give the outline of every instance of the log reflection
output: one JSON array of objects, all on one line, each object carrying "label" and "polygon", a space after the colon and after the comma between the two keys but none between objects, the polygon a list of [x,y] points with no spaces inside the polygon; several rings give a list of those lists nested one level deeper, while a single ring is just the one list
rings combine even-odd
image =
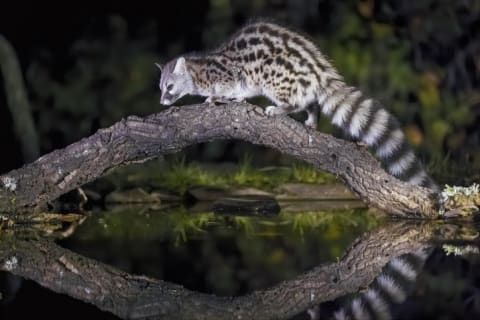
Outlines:
[{"label": "log reflection", "polygon": [[467,227],[450,224],[401,222],[388,224],[358,238],[345,253],[339,261],[323,264],[291,280],[282,282],[275,286],[238,297],[223,297],[192,291],[178,285],[144,276],[130,274],[63,248],[54,243],[52,239],[19,239],[10,237],[0,240],[0,269],[34,281],[49,289],[92,304],[102,310],[110,312],[124,319],[139,319],[143,318],[156,319],[287,319],[325,301],[329,301],[368,286],[382,270],[385,265],[395,257],[431,247],[433,241],[446,241],[471,238],[476,236],[475,231]]}]

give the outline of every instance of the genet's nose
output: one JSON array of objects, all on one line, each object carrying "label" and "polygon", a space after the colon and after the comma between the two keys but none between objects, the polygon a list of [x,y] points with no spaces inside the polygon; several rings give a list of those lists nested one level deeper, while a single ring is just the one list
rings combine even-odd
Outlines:
[{"label": "genet's nose", "polygon": [[161,99],[160,98],[160,103],[163,105],[171,105],[175,100],[175,99],[172,95],[167,92],[162,92]]},{"label": "genet's nose", "polygon": [[160,102],[160,104],[165,105],[171,105],[171,103],[172,103],[170,99],[163,97],[161,97]]}]

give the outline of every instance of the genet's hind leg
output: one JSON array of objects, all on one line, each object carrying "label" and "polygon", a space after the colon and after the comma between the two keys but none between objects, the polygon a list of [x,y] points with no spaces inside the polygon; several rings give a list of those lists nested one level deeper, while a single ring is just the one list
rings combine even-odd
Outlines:
[{"label": "genet's hind leg", "polygon": [[319,106],[315,104],[311,104],[313,105],[309,105],[306,110],[307,112],[307,116],[308,116],[304,123],[307,127],[310,127],[316,129],[318,121],[319,110]]},{"label": "genet's hind leg", "polygon": [[269,94],[265,94],[265,96],[271,98],[272,103],[276,105],[267,106],[264,113],[268,116],[276,116],[283,115],[295,112],[296,108],[289,100],[290,96],[290,92],[286,89],[275,87],[277,88],[270,88],[273,90]]},{"label": "genet's hind leg", "polygon": [[296,108],[288,104],[284,103],[285,104],[281,104],[278,106],[267,106],[265,110],[265,114],[268,116],[274,116],[288,114],[294,112]]}]

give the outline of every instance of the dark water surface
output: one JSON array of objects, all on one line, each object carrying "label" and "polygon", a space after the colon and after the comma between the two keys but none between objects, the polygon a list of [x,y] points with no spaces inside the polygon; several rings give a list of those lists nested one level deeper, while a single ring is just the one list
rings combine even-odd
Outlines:
[{"label": "dark water surface", "polygon": [[[158,210],[132,206],[118,206],[103,212],[94,212],[69,237],[49,241],[43,235],[43,227],[34,232],[18,227],[16,233],[8,230],[1,234],[0,262],[8,272],[1,272],[0,290],[3,298],[0,305],[0,319],[33,319],[27,315],[33,310],[36,318],[59,319],[112,319],[133,317],[162,318],[199,318],[204,309],[206,318],[218,318],[217,311],[226,317],[233,307],[251,309],[250,318],[310,319],[306,309],[315,317],[330,318],[333,311],[343,308],[348,314],[349,296],[379,284],[378,277],[388,271],[385,265],[397,256],[405,257],[420,252],[426,252],[425,261],[415,266],[416,272],[406,287],[401,275],[389,274],[410,297],[389,307],[392,317],[403,319],[475,319],[480,317],[479,262],[477,231],[476,225],[392,221],[361,209],[279,214],[273,217],[219,215],[209,212],[193,212],[182,207]],[[171,306],[181,302],[180,311],[168,314]],[[126,283],[138,286],[135,290],[126,287]],[[226,300],[221,297],[243,297]],[[167,300],[168,306],[159,304]]]}]

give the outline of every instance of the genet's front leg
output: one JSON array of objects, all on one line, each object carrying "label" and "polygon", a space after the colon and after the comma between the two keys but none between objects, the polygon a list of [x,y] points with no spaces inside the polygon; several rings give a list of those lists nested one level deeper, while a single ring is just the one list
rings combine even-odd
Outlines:
[{"label": "genet's front leg", "polygon": [[228,99],[224,97],[210,96],[205,99],[205,103],[223,104],[226,104],[230,102],[230,99]]}]

